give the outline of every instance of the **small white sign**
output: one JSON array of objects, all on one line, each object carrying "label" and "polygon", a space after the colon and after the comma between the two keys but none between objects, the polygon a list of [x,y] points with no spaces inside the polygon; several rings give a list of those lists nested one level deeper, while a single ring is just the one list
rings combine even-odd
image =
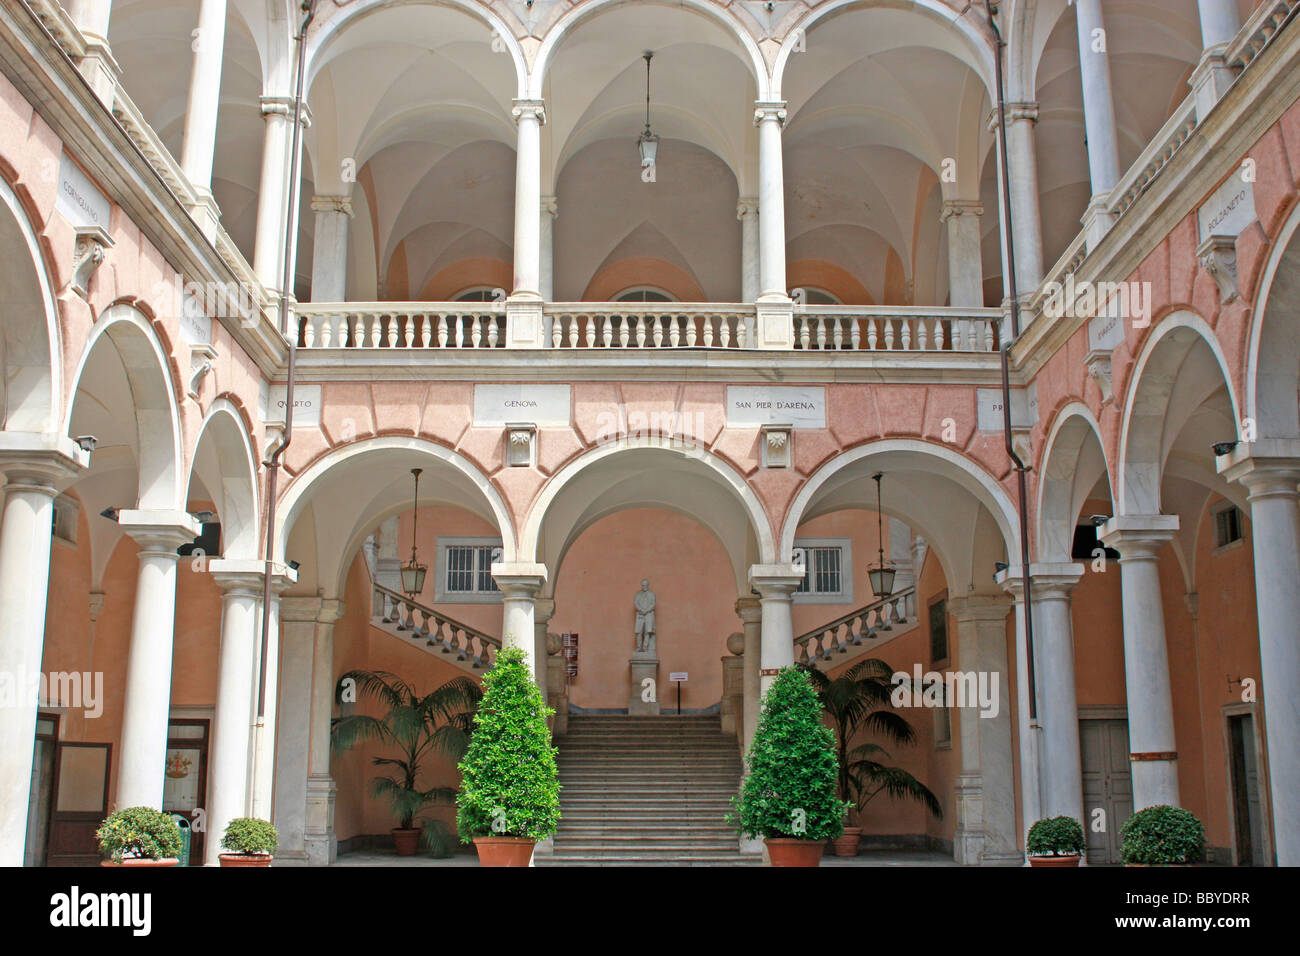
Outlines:
[{"label": "small white sign", "polygon": [[[977,416],[978,430],[982,432],[1003,432],[1004,422],[1002,393],[1000,389],[977,389]],[[1023,427],[1032,426],[1036,420],[1036,390],[1031,405],[1031,398],[1026,389],[1012,389],[1010,393],[1011,399],[1011,419],[1013,427]]]},{"label": "small white sign", "polygon": [[194,345],[211,345],[211,334],[212,320],[204,313],[202,305],[196,297],[189,293],[183,293],[181,305],[180,328],[182,337],[187,344]]},{"label": "small white sign", "polygon": [[770,386],[729,386],[727,390],[727,425],[733,427],[757,427],[767,424],[787,424],[797,428],[826,428],[826,400],[824,387]]},{"label": "small white sign", "polygon": [[[294,392],[294,408],[293,423],[294,427],[304,427],[319,426],[321,422],[321,411],[322,389],[320,385],[296,385]],[[283,385],[270,386],[267,401],[267,407],[263,415],[264,421],[283,422],[287,419],[285,413],[287,393],[287,387]]]},{"label": "small white sign", "polygon": [[571,390],[569,385],[476,385],[474,392],[474,426],[497,427],[512,423],[530,423],[538,426],[567,427],[571,422]]},{"label": "small white sign", "polygon": [[672,672],[670,675],[670,682],[688,682],[688,672]]},{"label": "small white sign", "polygon": [[1092,319],[1088,325],[1089,350],[1109,352],[1118,346],[1124,339],[1124,332],[1123,319],[1118,315],[1108,315],[1103,312]]},{"label": "small white sign", "polygon": [[111,203],[71,159],[63,153],[60,166],[55,208],[75,227],[88,226],[99,226],[108,231],[111,213]]},{"label": "small white sign", "polygon": [[1198,210],[1199,239],[1203,241],[1213,235],[1237,236],[1257,218],[1254,201],[1252,183],[1243,181],[1239,174],[1234,174],[1220,186]]}]

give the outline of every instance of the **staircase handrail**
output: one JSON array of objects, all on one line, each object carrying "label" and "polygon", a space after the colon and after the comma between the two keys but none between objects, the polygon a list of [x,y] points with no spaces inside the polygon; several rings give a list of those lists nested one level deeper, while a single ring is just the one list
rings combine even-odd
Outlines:
[{"label": "staircase handrail", "polygon": [[491,665],[501,647],[500,639],[455,619],[400,592],[375,582],[373,586],[374,594],[373,615],[388,624],[396,624],[398,631],[409,631],[415,640],[423,639],[428,647],[438,647],[443,654],[455,655],[458,661],[470,661],[472,670]]},{"label": "staircase handrail", "polygon": [[849,646],[859,646],[865,641],[915,618],[916,614],[916,587],[910,585],[798,636],[794,640],[796,662],[806,664],[828,660],[833,653],[847,654]]}]

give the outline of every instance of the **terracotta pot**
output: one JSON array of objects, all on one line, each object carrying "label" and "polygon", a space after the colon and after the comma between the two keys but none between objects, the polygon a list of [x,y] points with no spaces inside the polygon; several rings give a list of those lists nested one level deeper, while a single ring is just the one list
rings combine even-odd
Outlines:
[{"label": "terracotta pot", "polygon": [[405,857],[414,856],[417,850],[421,833],[419,828],[393,828],[391,832],[393,837],[397,855]]},{"label": "terracotta pot", "polygon": [[834,855],[838,857],[854,857],[858,855],[862,832],[860,827],[850,827],[846,826],[841,836],[836,838],[831,842]]},{"label": "terracotta pot", "polygon": [[179,865],[179,860],[175,858],[152,859],[148,858],[125,858],[119,862],[108,860],[101,861],[101,867],[117,867],[121,866],[138,867],[174,867]]},{"label": "terracotta pot", "polygon": [[1078,867],[1081,858],[1079,854],[1064,856],[1028,856],[1030,867],[1053,867],[1057,868],[1072,867]]},{"label": "terracotta pot", "polygon": [[220,867],[270,867],[273,857],[269,854],[251,854],[223,853],[218,855]]},{"label": "terracotta pot", "polygon": [[473,841],[477,850],[481,866],[502,867],[527,867],[531,862],[535,841],[529,838],[507,837],[476,837]]},{"label": "terracotta pot", "polygon": [[826,841],[789,838],[765,838],[764,842],[767,848],[771,866],[776,867],[818,867],[823,855]]}]

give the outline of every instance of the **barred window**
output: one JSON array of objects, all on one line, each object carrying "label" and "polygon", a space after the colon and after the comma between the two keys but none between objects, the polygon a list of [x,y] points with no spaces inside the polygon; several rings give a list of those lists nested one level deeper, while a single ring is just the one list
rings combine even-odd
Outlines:
[{"label": "barred window", "polygon": [[852,593],[849,541],[796,541],[794,546],[804,551],[804,577],[795,591],[797,600],[829,603],[850,602]]},{"label": "barred window", "polygon": [[439,600],[467,600],[471,602],[494,601],[500,599],[500,591],[491,574],[492,560],[500,560],[500,543],[486,539],[440,540],[438,579],[440,585],[435,596]]}]

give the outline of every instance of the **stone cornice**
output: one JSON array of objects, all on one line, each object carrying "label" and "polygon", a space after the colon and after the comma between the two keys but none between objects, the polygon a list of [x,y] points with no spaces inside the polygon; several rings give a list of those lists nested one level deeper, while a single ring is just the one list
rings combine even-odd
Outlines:
[{"label": "stone cornice", "polygon": [[[83,76],[41,22],[24,4],[0,4],[0,69],[59,138],[65,150],[75,158],[173,268],[192,281],[239,284],[241,277],[226,264],[182,203],[95,94]],[[271,317],[262,313],[261,321],[250,327],[237,315],[217,319],[266,376],[286,364],[288,347]]]}]

